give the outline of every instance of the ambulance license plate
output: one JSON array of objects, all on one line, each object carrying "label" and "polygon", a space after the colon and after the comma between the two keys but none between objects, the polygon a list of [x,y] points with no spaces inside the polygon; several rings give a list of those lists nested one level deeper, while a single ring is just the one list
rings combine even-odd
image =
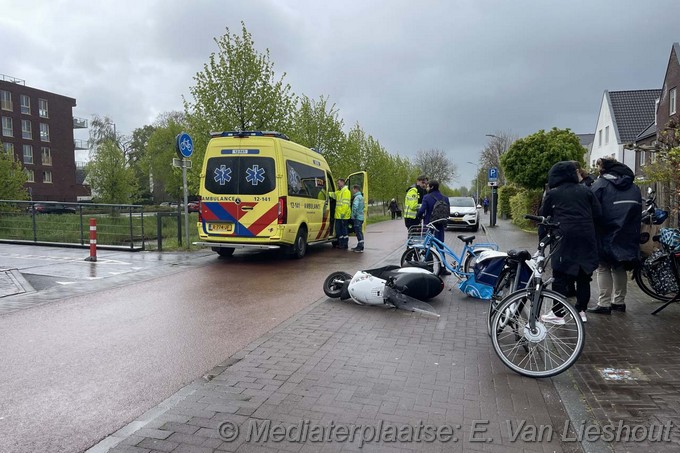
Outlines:
[{"label": "ambulance license plate", "polygon": [[231,233],[233,230],[233,223],[209,223],[208,226],[208,231],[213,232],[224,232]]}]

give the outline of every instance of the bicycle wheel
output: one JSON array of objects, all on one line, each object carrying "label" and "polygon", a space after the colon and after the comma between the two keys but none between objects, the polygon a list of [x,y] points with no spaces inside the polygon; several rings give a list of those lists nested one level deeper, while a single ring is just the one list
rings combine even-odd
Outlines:
[{"label": "bicycle wheel", "polygon": [[638,286],[643,292],[649,296],[658,300],[666,302],[671,300],[677,295],[677,291],[662,295],[655,292],[646,274],[640,267],[634,270],[633,277]]},{"label": "bicycle wheel", "polygon": [[440,273],[443,267],[440,256],[433,248],[415,247],[409,247],[402,255],[400,262],[401,267],[407,267],[409,261],[421,262],[427,264],[427,269],[437,275]]},{"label": "bicycle wheel", "polygon": [[492,250],[487,248],[479,248],[473,251],[468,249],[463,265],[463,269],[465,273],[470,273],[474,271],[474,267],[477,261],[477,259],[481,252]]},{"label": "bicycle wheel", "polygon": [[513,286],[515,275],[515,270],[507,268],[502,270],[494,287],[494,292],[491,300],[490,301],[488,313],[487,330],[490,337],[491,333],[491,328],[493,319],[498,307],[505,297],[507,297],[513,290],[512,286]]},{"label": "bicycle wheel", "polygon": [[[494,350],[505,365],[519,374],[530,377],[548,377],[556,375],[567,369],[576,362],[584,347],[585,333],[581,319],[575,309],[559,294],[554,291],[543,289],[538,302],[540,305],[539,316],[535,324],[536,328],[533,333],[528,325],[532,303],[526,300],[527,292],[522,290],[511,294],[501,303],[493,320],[491,333]],[[552,312],[564,314],[560,324],[541,321],[541,316]]]}]

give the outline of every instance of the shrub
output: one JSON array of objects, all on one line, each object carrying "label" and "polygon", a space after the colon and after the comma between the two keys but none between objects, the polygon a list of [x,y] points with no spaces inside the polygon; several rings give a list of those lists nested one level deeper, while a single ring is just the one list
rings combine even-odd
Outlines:
[{"label": "shrub", "polygon": [[516,194],[510,198],[510,205],[513,222],[514,224],[523,229],[532,229],[533,227],[532,223],[524,218],[524,214],[537,214],[543,191],[534,189],[535,190],[521,190]]},{"label": "shrub", "polygon": [[512,218],[511,207],[510,202],[510,198],[518,193],[520,189],[513,185],[507,185],[499,188],[498,193],[498,213],[506,218]]}]

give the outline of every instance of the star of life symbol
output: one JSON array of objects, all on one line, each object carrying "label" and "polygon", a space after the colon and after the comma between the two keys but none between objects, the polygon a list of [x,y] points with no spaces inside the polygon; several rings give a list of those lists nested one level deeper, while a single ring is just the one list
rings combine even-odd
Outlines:
[{"label": "star of life symbol", "polygon": [[264,176],[265,170],[259,167],[256,163],[252,168],[246,168],[247,177],[246,175],[246,181],[251,183],[254,187],[265,180]]},{"label": "star of life symbol", "polygon": [[215,168],[214,173],[214,180],[220,184],[220,185],[224,185],[231,180],[231,175],[232,171],[231,168],[227,168],[226,165],[220,165],[220,168]]}]

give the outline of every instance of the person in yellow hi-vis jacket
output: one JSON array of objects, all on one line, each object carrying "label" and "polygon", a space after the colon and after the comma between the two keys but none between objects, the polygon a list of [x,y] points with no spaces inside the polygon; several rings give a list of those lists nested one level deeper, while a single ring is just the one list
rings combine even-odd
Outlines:
[{"label": "person in yellow hi-vis jacket", "polygon": [[405,223],[407,229],[419,223],[416,219],[416,215],[421,206],[423,197],[427,192],[426,190],[428,179],[425,175],[421,175],[417,179],[416,183],[407,190],[404,205],[404,211],[403,215]]},{"label": "person in yellow hi-vis jacket", "polygon": [[329,195],[336,200],[335,213],[335,222],[336,240],[333,244],[333,247],[347,250],[349,241],[348,224],[351,214],[351,191],[346,187],[344,179],[338,179],[337,182],[338,190],[334,192],[330,192]]}]

